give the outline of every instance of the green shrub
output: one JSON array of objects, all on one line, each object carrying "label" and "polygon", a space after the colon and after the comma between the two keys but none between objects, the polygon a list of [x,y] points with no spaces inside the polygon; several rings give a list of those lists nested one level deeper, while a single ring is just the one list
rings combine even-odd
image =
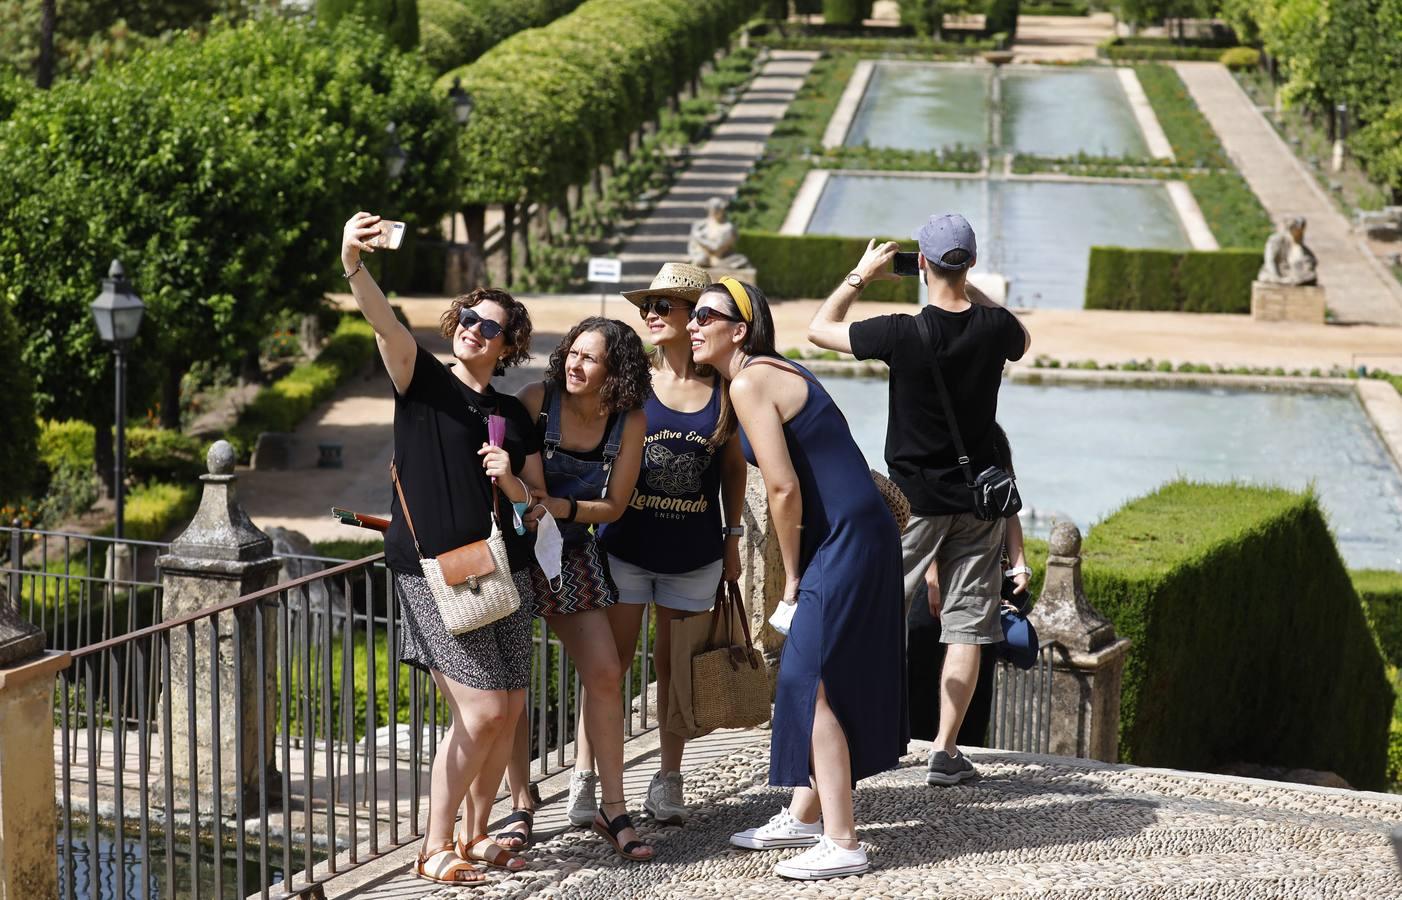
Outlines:
[{"label": "green shrub", "polygon": [[912,27],[918,36],[927,37],[938,34],[941,28],[943,16],[938,0],[899,0],[899,10],[901,24]]},{"label": "green shrub", "polygon": [[[793,236],[745,230],[740,232],[736,250],[746,255],[756,270],[758,286],[772,299],[821,298],[827,296],[852,269],[866,248],[869,238],[816,235]],[[863,292],[863,300],[913,303],[918,301],[918,284],[915,278],[904,278],[897,281],[872,282]],[[907,240],[905,249],[915,249]]]},{"label": "green shrub", "polygon": [[984,36],[999,35],[1005,36],[999,42],[1000,47],[1005,46],[1015,37],[1019,12],[1019,0],[988,0],[984,26]]},{"label": "green shrub", "polygon": [[128,462],[127,469],[133,478],[139,481],[161,481],[182,484],[192,484],[207,471],[205,460],[207,446],[200,440],[171,429],[140,427],[126,430]]},{"label": "green shrub", "polygon": [[[430,73],[411,55],[397,53],[382,37],[348,20],[332,30],[268,15],[237,27],[219,25],[206,35],[185,34],[83,80],[62,80],[51,90],[29,92],[0,127],[0,271],[6,273],[0,287],[24,325],[24,358],[35,380],[36,412],[45,417],[110,420],[112,354],[98,341],[88,308],[110,260],[120,258],[146,306],[146,322],[133,346],[130,391],[134,408],[143,408],[158,382],[176,382],[196,359],[235,367],[281,313],[313,311],[340,280],[336,257],[343,222],[355,208],[384,209],[418,227],[437,227],[442,213],[456,205],[457,133],[446,99],[434,92]],[[409,159],[401,178],[392,185],[383,173],[390,120]]]},{"label": "green shrub", "polygon": [[419,17],[422,52],[427,63],[437,73],[472,62],[496,44],[521,30],[545,25],[576,7],[580,0],[419,0]]},{"label": "green shrub", "polygon": [[37,430],[34,411],[32,382],[21,356],[22,345],[7,299],[0,293],[0,358],[5,361],[0,369],[0,397],[4,398],[0,410],[0,463],[0,506],[27,496],[33,480]]},{"label": "green shrub", "polygon": [[358,17],[374,29],[387,36],[392,44],[402,50],[412,50],[418,46],[420,33],[419,14],[416,0],[317,0],[316,8],[319,21],[329,27],[333,27],[343,18],[350,16]]},{"label": "green shrub", "polygon": [[1026,16],[1054,16],[1079,17],[1088,15],[1090,11],[1090,6],[1088,2],[1054,3],[1025,3],[1020,6],[1019,15]]},{"label": "green shrub", "polygon": [[[124,537],[135,540],[161,541],[177,527],[185,523],[194,513],[200,493],[198,483],[174,484],[153,482],[133,488],[126,496],[124,514]],[[100,533],[111,535],[112,530],[110,525]]]},{"label": "green shrub", "polygon": [[316,359],[298,366],[290,373],[259,392],[241,415],[228,437],[243,461],[249,459],[260,432],[290,432],[313,409],[328,398],[348,378],[363,368],[375,356],[376,346],[372,327],[358,315],[346,315]]},{"label": "green shrub", "polygon": [[1091,247],[1084,308],[1224,313],[1249,313],[1251,284],[1260,268],[1260,251],[1240,249],[1209,251]]},{"label": "green shrub", "polygon": [[1132,644],[1124,673],[1121,706],[1120,757],[1133,764],[1204,770],[1239,761],[1337,772],[1358,788],[1379,789],[1384,783],[1388,725],[1394,701],[1382,660],[1325,519],[1313,494],[1235,485],[1204,485],[1179,481],[1132,502],[1092,529],[1084,544],[1084,582],[1088,598]]},{"label": "green shrub", "polygon": [[822,9],[825,24],[832,26],[854,26],[862,23],[864,3],[859,0],[823,0]]},{"label": "green shrub", "polygon": [[1233,170],[1216,172],[1187,172],[1183,177],[1219,245],[1224,248],[1261,248],[1274,229],[1270,218],[1254,192],[1238,172]]},{"label": "green shrub", "polygon": [[[1111,43],[1101,44],[1101,51],[1105,57],[1112,61],[1150,61],[1173,60],[1196,61],[1219,61],[1224,53],[1220,48],[1183,45],[1174,43],[1158,44],[1137,44]],[[1250,49],[1248,48],[1229,48],[1233,49]]]},{"label": "green shrub", "polygon": [[1362,602],[1371,628],[1386,661],[1393,666],[1402,666],[1402,572],[1383,570],[1356,570],[1351,573],[1352,582]]},{"label": "green shrub", "polygon": [[1249,70],[1259,67],[1261,58],[1260,51],[1250,47],[1232,47],[1220,53],[1219,61],[1229,69],[1236,71]]}]

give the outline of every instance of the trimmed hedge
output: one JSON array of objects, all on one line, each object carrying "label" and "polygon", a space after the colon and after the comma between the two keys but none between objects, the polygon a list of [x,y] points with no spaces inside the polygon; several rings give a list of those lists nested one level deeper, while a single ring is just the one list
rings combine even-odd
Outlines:
[{"label": "trimmed hedge", "polygon": [[599,165],[609,163],[644,123],[657,117],[659,108],[679,91],[760,5],[760,0],[590,0],[545,27],[520,32],[497,45],[472,64],[445,73],[437,83],[443,91],[457,78],[474,99],[474,113],[459,138],[467,160],[462,200],[466,204],[516,203],[528,200],[559,200],[569,186],[584,183]]},{"label": "trimmed hedge", "polygon": [[[170,429],[137,426],[126,429],[127,473],[136,481],[155,481],[192,482],[206,471],[204,458],[207,446],[197,439]],[[94,466],[94,425],[80,420],[41,422],[38,443],[38,458],[51,476],[64,472],[90,473]]]},{"label": "trimmed hedge", "polygon": [[1084,308],[1219,313],[1250,313],[1251,284],[1261,266],[1261,253],[1255,250],[1237,249],[1209,251],[1091,247]]},{"label": "trimmed hedge", "polygon": [[[127,495],[124,512],[124,537],[129,539],[155,541],[161,540],[174,529],[194,514],[200,494],[199,483],[176,484],[154,482],[137,486]],[[106,535],[112,534],[112,526],[108,526],[99,533]]]},{"label": "trimmed hedge", "polygon": [[290,373],[259,392],[245,410],[227,437],[243,462],[251,456],[258,434],[262,432],[290,432],[316,406],[327,399],[349,377],[359,371],[375,356],[376,348],[373,328],[358,315],[348,315],[343,319],[316,359],[298,366]]},{"label": "trimmed hedge", "polygon": [[[869,238],[816,235],[783,235],[767,232],[741,230],[736,251],[745,255],[756,270],[758,286],[772,299],[822,298],[827,296],[851,270],[866,249]],[[918,302],[918,284],[915,278],[904,278],[899,281],[872,282],[863,292],[863,300],[910,303]],[[913,242],[905,241],[903,249],[914,249]]]},{"label": "trimmed hedge", "polygon": [[1379,789],[1384,785],[1388,728],[1394,697],[1361,605],[1314,494],[1236,485],[1208,485],[1177,481],[1128,504],[1092,530],[1084,544],[1084,584],[1090,599],[1132,643],[1124,674],[1121,708],[1120,756],[1123,762],[1206,771],[1237,761],[1334,771],[1360,789]]},{"label": "trimmed hedge", "polygon": [[332,28],[345,16],[356,16],[373,28],[383,34],[399,49],[407,51],[415,49],[420,41],[420,18],[416,0],[317,0],[316,11],[319,22]]},{"label": "trimmed hedge", "polygon": [[1223,46],[1219,43],[1209,42],[1205,44],[1179,44],[1168,39],[1138,38],[1115,38],[1099,44],[1098,55],[1113,61],[1149,61],[1172,60],[1195,61],[1221,61],[1225,53],[1251,48]]},{"label": "trimmed hedge", "polygon": [[1379,570],[1361,570],[1351,573],[1353,583],[1363,603],[1366,616],[1386,662],[1390,679],[1398,698],[1394,706],[1389,738],[1387,776],[1389,790],[1395,791],[1402,790],[1402,572]]},{"label": "trimmed hedge", "polygon": [[436,74],[472,62],[497,44],[514,34],[529,28],[544,26],[578,6],[581,0],[419,0],[419,24],[422,56]]}]

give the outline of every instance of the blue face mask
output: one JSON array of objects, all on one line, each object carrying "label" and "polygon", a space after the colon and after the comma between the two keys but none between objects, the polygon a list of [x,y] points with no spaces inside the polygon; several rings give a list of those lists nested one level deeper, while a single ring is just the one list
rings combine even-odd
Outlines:
[{"label": "blue face mask", "polygon": [[529,501],[512,501],[515,532],[519,535],[524,535],[526,531],[522,518],[529,506]]}]

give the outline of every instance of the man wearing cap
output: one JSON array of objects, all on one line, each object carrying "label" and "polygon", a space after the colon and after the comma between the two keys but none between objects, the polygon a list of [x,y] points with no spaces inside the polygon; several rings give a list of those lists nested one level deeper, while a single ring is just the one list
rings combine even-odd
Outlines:
[{"label": "man wearing cap", "polygon": [[[920,245],[919,271],[928,289],[929,305],[914,315],[882,315],[849,324],[844,321],[851,304],[871,281],[896,279],[891,264],[899,245],[872,241],[854,269],[821,306],[809,326],[808,339],[820,347],[854,354],[858,359],[880,359],[890,366],[889,420],[884,453],[892,479],[905,492],[914,513],[902,538],[904,582],[907,609],[915,598],[928,598],[930,614],[941,622],[941,641],[948,646],[941,678],[939,730],[929,762],[927,783],[948,785],[974,777],[974,768],[954,744],[976,684],[982,645],[1003,640],[999,614],[1004,519],[985,521],[976,517],[949,423],[933,379],[931,352],[917,324],[917,315],[927,322],[935,354],[974,473],[999,463],[993,440],[998,394],[1004,362],[1021,358],[1030,346],[1030,336],[1017,317],[967,283],[968,270],[977,262],[974,230],[961,214],[932,216],[914,236]],[[927,589],[924,576],[932,561],[938,565],[939,592]]]}]

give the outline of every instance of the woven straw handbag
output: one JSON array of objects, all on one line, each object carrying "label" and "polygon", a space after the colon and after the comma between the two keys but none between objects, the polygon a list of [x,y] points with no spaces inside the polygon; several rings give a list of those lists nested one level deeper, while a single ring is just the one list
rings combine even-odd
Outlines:
[{"label": "woven straw handbag", "polygon": [[497,521],[498,496],[496,485],[492,489],[491,533],[488,538],[464,545],[432,558],[423,557],[394,463],[390,463],[392,479],[419,556],[423,575],[449,633],[456,635],[472,631],[511,615],[520,608],[521,598],[510,571],[505,542]]},{"label": "woven straw handbag", "polygon": [[770,719],[770,685],[768,671],[761,656],[753,646],[737,583],[723,583],[718,588],[707,648],[691,658],[692,704],[697,730],[703,734],[719,728],[743,728],[759,726]]},{"label": "woven straw handbag", "polygon": [[874,483],[894,518],[900,532],[904,532],[911,515],[911,510],[909,502],[901,489],[889,478],[875,469],[871,469],[870,474]]}]

